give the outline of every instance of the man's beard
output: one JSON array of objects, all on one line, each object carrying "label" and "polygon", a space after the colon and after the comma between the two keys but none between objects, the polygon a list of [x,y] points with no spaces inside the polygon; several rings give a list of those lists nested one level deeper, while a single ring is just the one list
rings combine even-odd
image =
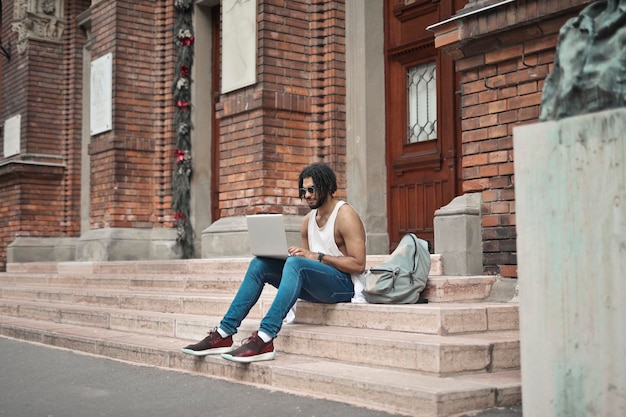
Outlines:
[{"label": "man's beard", "polygon": [[311,210],[316,209],[320,207],[326,202],[327,198],[327,196],[325,195],[321,197],[317,197],[316,200],[317,202],[314,204],[309,204],[309,207]]}]

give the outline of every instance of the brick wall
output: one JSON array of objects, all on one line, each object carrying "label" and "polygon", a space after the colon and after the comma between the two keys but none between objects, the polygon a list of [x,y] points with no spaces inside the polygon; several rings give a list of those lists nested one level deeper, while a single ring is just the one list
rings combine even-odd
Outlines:
[{"label": "brick wall", "polygon": [[339,191],[337,195],[345,199],[346,175],[346,146],[345,142],[346,132],[346,119],[345,106],[346,92],[345,9],[345,1],[316,0],[313,4],[311,40],[312,70],[312,86],[313,96],[311,100],[314,121],[312,139],[316,140],[316,157],[330,164],[334,169],[337,175]]},{"label": "brick wall", "polygon": [[63,207],[63,200],[59,197],[62,193],[61,180],[65,170],[60,164],[56,166],[15,164],[7,164],[0,169],[0,181],[2,181],[0,207],[0,272],[5,269],[7,258],[7,246],[18,236],[37,237],[48,237],[65,236],[58,230],[59,214]]},{"label": "brick wall", "polygon": [[[28,48],[21,54],[17,48],[17,34],[12,30],[13,2],[9,1],[2,4],[2,37],[4,45],[12,44],[10,61],[2,57],[2,121],[17,114],[21,115],[20,153],[5,160],[0,169],[0,193],[3,197],[0,208],[0,270],[4,269],[6,262],[6,248],[17,236],[47,237],[76,236],[79,231],[80,212],[79,201],[80,119],[82,74],[82,46],[86,38],[76,26],[76,19],[67,19],[61,42],[41,40],[33,38],[27,39]],[[75,16],[75,8],[88,7],[89,0],[66,3],[65,16]]]},{"label": "brick wall", "polygon": [[[171,174],[174,160],[172,122],[173,115],[172,84],[175,57],[171,31],[174,19],[173,3],[163,8],[159,2],[146,0],[129,2],[95,2],[89,14],[93,36],[91,50],[93,60],[111,51],[114,55],[113,130],[94,137],[90,145],[92,196],[91,207],[92,227],[173,227],[173,215],[171,208]],[[21,153],[0,167],[0,214],[0,271],[6,266],[6,246],[18,236],[56,237],[80,236],[80,179],[82,143],[83,79],[83,48],[87,40],[84,31],[78,26],[77,16],[86,12],[93,5],[91,0],[65,2],[63,37],[60,42],[29,39],[27,51],[23,54],[16,52],[17,34],[10,29],[13,16],[13,1],[2,1],[2,39],[13,44],[12,61],[2,59],[2,120],[18,113],[22,116]]]},{"label": "brick wall", "polygon": [[3,169],[2,175],[0,175],[0,179],[3,183],[0,191],[3,197],[0,201],[0,272],[5,270],[7,258],[7,247],[14,239],[19,229],[19,212],[20,190],[17,181],[8,177],[6,170]]},{"label": "brick wall", "polygon": [[93,60],[109,53],[113,53],[113,130],[94,136],[89,148],[92,166],[91,177],[91,229],[116,227],[147,228],[158,226],[172,227],[171,198],[171,174],[174,160],[173,151],[172,117],[173,105],[171,89],[173,76],[174,58],[171,29],[174,15],[173,4],[167,7],[159,7],[158,3],[151,1],[127,2],[100,2],[93,6],[91,12],[93,40],[92,53]]},{"label": "brick wall", "polygon": [[219,141],[220,161],[220,214],[224,217],[263,212],[278,212],[288,214],[304,214],[308,209],[300,204],[297,189],[297,175],[303,167],[314,161],[327,161],[337,172],[341,190],[337,195],[345,195],[345,6],[343,1],[329,2],[318,0],[289,1],[271,0],[259,0],[258,5],[258,81],[254,86],[223,95],[217,108],[221,132]]},{"label": "brick wall", "polygon": [[[542,87],[545,79],[552,69],[559,30],[565,21],[576,14],[587,1],[527,1],[516,2],[462,19],[458,27],[458,42],[445,48],[456,60],[456,69],[461,75],[462,111],[462,166],[463,192],[481,192],[483,197],[482,213],[484,266],[487,273],[498,273],[504,276],[517,276],[514,179],[512,129],[518,125],[537,121],[540,112]],[[468,7],[478,5],[471,1]],[[481,2],[479,6],[494,2]]]}]

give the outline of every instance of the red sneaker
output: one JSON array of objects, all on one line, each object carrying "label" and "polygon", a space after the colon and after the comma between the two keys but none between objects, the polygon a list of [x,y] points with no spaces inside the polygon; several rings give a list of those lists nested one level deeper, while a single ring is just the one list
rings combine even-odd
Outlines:
[{"label": "red sneaker", "polygon": [[202,356],[225,353],[230,351],[233,349],[234,343],[231,335],[223,339],[216,328],[209,332],[207,337],[201,341],[195,344],[189,345],[181,349],[181,352],[196,356]]},{"label": "red sneaker", "polygon": [[242,342],[242,345],[238,348],[228,353],[223,353],[221,357],[234,362],[247,363],[261,361],[273,360],[275,356],[275,352],[273,344],[273,341],[265,342],[258,336],[258,332],[254,331],[250,337]]}]

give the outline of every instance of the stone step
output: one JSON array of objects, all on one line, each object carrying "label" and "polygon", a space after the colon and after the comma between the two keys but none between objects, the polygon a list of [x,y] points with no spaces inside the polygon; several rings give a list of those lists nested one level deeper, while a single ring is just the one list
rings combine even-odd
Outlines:
[{"label": "stone step", "polygon": [[[435,303],[408,305],[385,305],[345,303],[339,304],[323,304],[300,301],[296,303],[297,321],[303,324],[330,325],[340,327],[365,328],[442,335],[485,331],[518,330],[518,307],[516,303],[477,302],[471,303]],[[44,288],[6,284],[0,288],[0,301],[59,303],[103,308],[127,309],[168,313],[194,314],[204,316],[224,316],[233,298],[233,294],[221,294],[213,292],[208,295],[200,295],[196,293],[184,293],[168,292],[164,294],[152,292],[140,292],[122,289],[80,289],[68,287],[56,288]],[[264,290],[259,302],[252,308],[249,318],[262,318],[269,309],[276,290],[271,286]]]},{"label": "stone step", "polygon": [[[370,366],[353,362],[349,363],[301,354],[292,354],[279,350],[274,361],[262,362],[245,365],[225,361],[218,357],[195,358],[180,352],[181,339],[140,334],[104,329],[96,329],[68,324],[60,324],[0,315],[0,335],[41,343],[137,363],[203,374],[261,386],[271,389],[283,390],[330,399],[389,412],[421,417],[444,417],[472,410],[517,404],[521,401],[520,375],[518,370],[470,375],[439,377],[383,365]],[[378,356],[385,356],[386,351],[379,348],[373,353]],[[290,330],[294,333],[306,333],[306,329]],[[282,342],[281,348],[295,341]],[[282,337],[282,333],[277,340],[296,336]]]},{"label": "stone step", "polygon": [[[498,331],[445,336],[363,328],[342,327],[329,325],[292,324],[284,326],[276,342],[277,348],[284,352],[309,355],[313,352],[318,356],[335,360],[401,368],[442,375],[446,374],[514,369],[519,368],[519,337],[517,331]],[[191,314],[172,314],[108,308],[31,302],[13,302],[5,299],[0,301],[0,312],[8,316],[74,325],[196,340],[202,339],[208,330],[219,323],[219,317],[198,316]],[[238,336],[245,337],[258,328],[259,320],[247,319]]]},{"label": "stone step", "polygon": [[317,357],[345,362],[397,368],[436,375],[447,375],[488,372],[519,369],[519,332],[513,331],[444,336],[366,329],[340,328],[332,326],[319,326],[295,324],[284,328],[277,339],[277,347],[286,352],[295,354],[310,355],[314,351]]},{"label": "stone step", "polygon": [[[433,255],[431,274],[422,296],[428,299],[428,304],[404,305],[343,304],[329,305],[297,301],[295,323],[285,325],[275,342],[278,359],[267,363],[244,365],[227,362],[218,357],[196,358],[180,353],[181,346],[201,339],[218,323],[239,287],[250,258],[208,259],[186,261],[88,262],[9,264],[6,273],[0,273],[0,334],[98,354],[137,363],[161,366],[301,393],[409,415],[440,416],[520,402],[518,304],[509,302],[510,284],[495,276],[451,277],[442,275],[441,257]],[[277,291],[269,285],[235,337],[237,342],[256,329]],[[368,257],[368,267],[381,262],[386,256]],[[506,295],[494,297],[495,291]]]},{"label": "stone step", "polygon": [[98,288],[118,288],[162,292],[166,291],[183,292],[206,292],[235,293],[241,284],[243,277],[243,273],[236,271],[228,271],[207,275],[159,274],[98,274],[76,275],[24,273],[0,273],[0,285],[17,285],[43,287]]},{"label": "stone step", "polygon": [[[234,293],[238,288],[251,258],[220,258],[212,259],[157,261],[78,262],[57,262],[11,263],[7,265],[7,272],[0,274],[0,285],[13,284],[30,285],[40,287],[44,286],[82,288],[121,288],[165,292],[212,292]],[[498,280],[496,276],[473,276],[467,277],[442,275],[442,260],[440,255],[431,255],[431,274],[422,295],[432,303],[485,300]],[[386,259],[386,255],[368,256],[368,266],[374,265]]]},{"label": "stone step", "polygon": [[[184,260],[119,261],[95,262],[45,262],[7,263],[6,268],[8,274],[57,274],[69,276],[80,276],[102,274],[145,274],[158,275],[162,274],[171,275],[198,275],[228,272],[245,272],[250,261],[251,257],[240,257],[236,258],[211,258]],[[430,276],[443,275],[443,266],[441,254],[431,254],[431,261]],[[368,255],[366,268],[369,268],[382,262],[387,259],[389,255]]]},{"label": "stone step", "polygon": [[[16,286],[39,288],[51,287],[56,288],[107,289],[120,289],[174,293],[235,293],[240,285],[243,274],[231,272],[225,273],[214,273],[199,275],[155,274],[128,274],[114,275],[109,273],[105,274],[72,275],[45,273],[18,273],[12,272],[0,273],[0,289],[9,289]],[[493,287],[497,280],[496,276],[453,276],[435,275],[429,277],[425,288],[422,293],[422,297],[433,303],[485,300],[490,294]],[[275,293],[275,289],[268,285],[265,290],[269,294]]]},{"label": "stone step", "polygon": [[174,275],[200,275],[217,272],[238,272],[245,271],[251,258],[225,258],[178,260],[163,260],[111,261],[98,262],[92,261],[80,262],[76,261],[66,262],[43,262],[7,263],[5,272],[24,274],[34,273],[47,274],[57,274],[69,276],[75,275],[79,276],[104,274],[125,275],[129,274]]},{"label": "stone step", "polygon": [[345,402],[352,401],[356,405],[364,405],[384,411],[423,417],[448,416],[480,409],[518,404],[521,400],[520,375],[519,371],[512,371],[470,376],[435,378],[405,371],[376,368],[326,361],[306,361],[295,363],[272,370],[276,384],[287,389],[292,388],[321,394],[326,398]]},{"label": "stone step", "polygon": [[360,304],[347,303],[330,305],[299,301],[296,305],[296,322],[304,324],[327,325],[340,327],[363,328],[443,335],[482,332],[510,330],[519,330],[518,309],[518,303],[477,302],[463,303],[437,303],[406,305]]},{"label": "stone step", "polygon": [[[40,289],[31,287],[2,287],[2,300],[37,301],[41,302],[67,304],[98,308],[108,308],[138,310],[165,313],[199,314],[206,315],[224,315],[232,299],[232,295],[205,295],[178,293],[169,293],[165,295],[158,293],[144,293],[112,289],[92,289],[84,290],[67,288],[63,289],[55,288]],[[249,316],[253,318],[259,318],[263,316],[271,303],[271,298],[263,296],[251,311]]]},{"label": "stone step", "polygon": [[[47,321],[53,323],[75,325],[167,337],[175,337],[190,340],[203,338],[209,330],[218,324],[221,317],[213,316],[204,316],[176,313],[162,313],[150,311],[132,310],[123,310],[115,308],[110,308],[70,305],[0,299],[0,314],[11,317],[33,320]],[[244,321],[242,329],[255,330],[261,319],[249,317]]]},{"label": "stone step", "polygon": [[[0,313],[7,316],[46,321],[63,324],[71,324],[156,335],[189,339],[203,338],[207,331],[217,325],[221,317],[216,315],[175,312],[162,312],[146,310],[122,309],[115,307],[110,307],[29,301],[4,298],[0,300]],[[257,327],[263,314],[260,306],[254,306],[246,320],[254,322]]]}]

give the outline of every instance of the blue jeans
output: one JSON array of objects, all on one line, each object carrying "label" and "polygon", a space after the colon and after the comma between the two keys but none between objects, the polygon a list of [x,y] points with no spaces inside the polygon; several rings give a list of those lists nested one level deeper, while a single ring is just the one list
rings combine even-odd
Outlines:
[{"label": "blue jeans", "polygon": [[220,328],[230,334],[235,334],[242,321],[257,302],[266,283],[270,284],[278,289],[276,296],[260,325],[260,330],[274,338],[280,330],[285,317],[298,298],[308,301],[322,303],[334,303],[349,302],[353,296],[354,290],[351,276],[332,267],[316,261],[298,257],[290,257],[285,260],[255,257],[251,262],[241,285],[226,314],[220,324]]}]

